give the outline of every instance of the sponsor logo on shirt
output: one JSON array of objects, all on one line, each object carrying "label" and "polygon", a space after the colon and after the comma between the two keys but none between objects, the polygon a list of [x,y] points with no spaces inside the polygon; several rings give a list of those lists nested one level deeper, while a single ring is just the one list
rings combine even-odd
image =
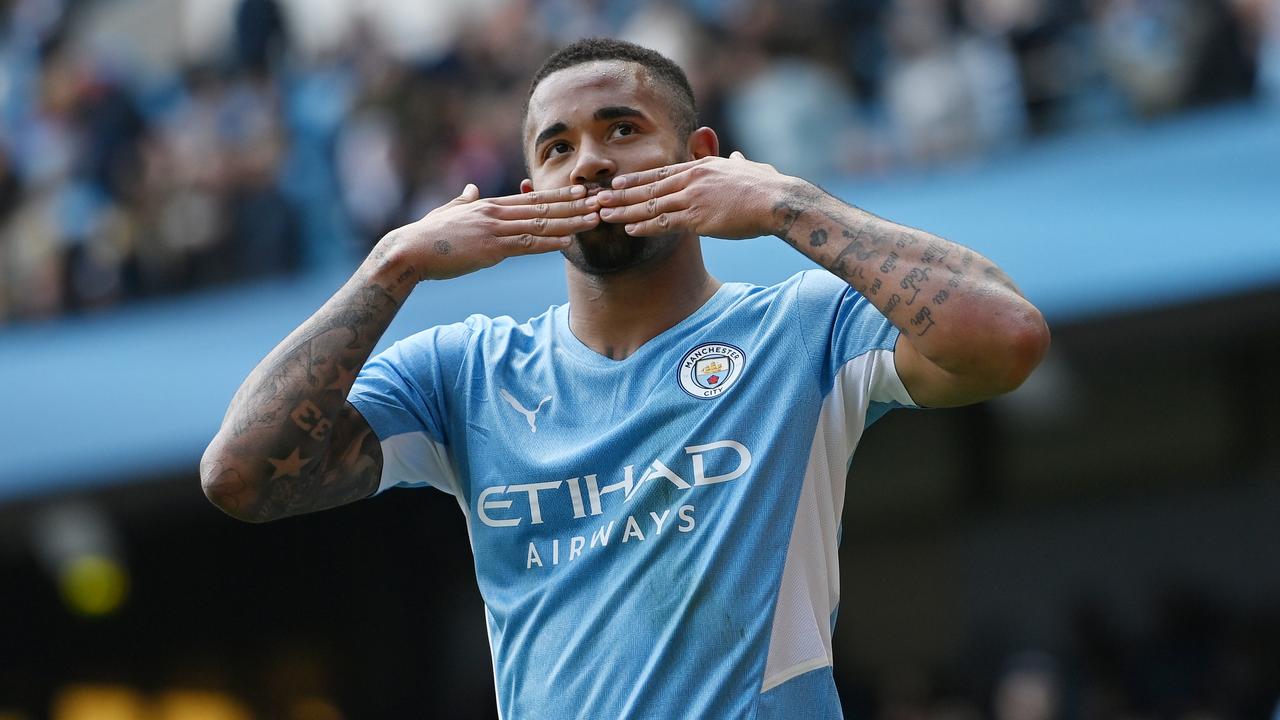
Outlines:
[{"label": "sponsor logo on shirt", "polygon": [[[673,463],[674,468],[655,458],[637,477],[635,465],[625,465],[617,482],[603,484],[596,473],[559,480],[487,487],[475,498],[475,513],[484,525],[493,528],[509,528],[524,524],[539,525],[544,523],[544,510],[552,504],[568,504],[576,521],[606,514],[606,496],[618,497],[607,501],[615,508],[629,504],[645,482],[671,483],[679,491],[692,491],[699,487],[731,482],[745,475],[752,466],[753,456],[745,445],[732,439],[684,447],[687,463]],[[646,541],[645,525],[650,534],[660,534],[672,519],[678,533],[690,533],[696,525],[693,504],[682,504],[672,512],[672,507],[659,508],[661,512],[635,510],[623,520],[600,519],[603,524],[592,532],[590,526],[579,535],[565,538],[568,561],[575,560],[586,550],[607,546],[617,527],[621,543]],[[561,564],[561,538],[543,540],[541,551],[536,542],[530,542],[525,560],[527,569]]]},{"label": "sponsor logo on shirt", "polygon": [[745,368],[745,355],[741,349],[729,344],[713,342],[700,344],[685,354],[678,365],[677,374],[680,387],[688,394],[699,399],[709,399],[717,397],[729,390],[742,376]]}]

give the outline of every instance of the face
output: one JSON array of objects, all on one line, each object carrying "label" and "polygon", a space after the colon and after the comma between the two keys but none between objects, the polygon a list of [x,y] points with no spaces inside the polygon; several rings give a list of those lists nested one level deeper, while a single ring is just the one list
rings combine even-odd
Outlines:
[{"label": "face", "polygon": [[[662,86],[651,81],[644,67],[635,63],[608,61],[586,63],[552,73],[539,84],[530,100],[524,142],[531,178],[524,183],[524,190],[552,188],[575,184],[586,185],[589,195],[609,186],[613,177],[619,174],[654,168],[690,159],[687,143],[676,134],[668,102],[662,95]],[[641,265],[670,253],[680,239],[678,235],[638,238],[627,235],[622,226],[602,222],[594,229],[577,235],[574,242],[562,253],[577,268],[591,275],[612,274]]]}]

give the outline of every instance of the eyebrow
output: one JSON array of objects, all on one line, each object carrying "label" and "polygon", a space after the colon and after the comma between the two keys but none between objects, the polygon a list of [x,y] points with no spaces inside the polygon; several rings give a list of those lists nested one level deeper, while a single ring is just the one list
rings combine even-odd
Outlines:
[{"label": "eyebrow", "polygon": [[[634,118],[647,119],[646,115],[638,109],[627,106],[605,106],[593,112],[593,120],[602,121],[624,118]],[[556,122],[541,131],[534,140],[535,148],[547,140],[566,131],[569,127],[563,122]]]},{"label": "eyebrow", "polygon": [[535,147],[542,144],[545,140],[549,139],[566,131],[569,127],[563,122],[556,122],[539,133],[535,139],[534,144]]},{"label": "eyebrow", "polygon": [[594,120],[610,120],[629,117],[637,117],[643,119],[647,119],[644,113],[637,109],[626,106],[608,106],[598,109],[593,115]]}]

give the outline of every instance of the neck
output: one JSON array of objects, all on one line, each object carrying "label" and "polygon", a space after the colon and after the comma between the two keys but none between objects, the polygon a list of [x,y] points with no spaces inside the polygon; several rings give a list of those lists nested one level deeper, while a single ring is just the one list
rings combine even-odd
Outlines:
[{"label": "neck", "polygon": [[566,262],[570,308],[570,327],[575,336],[588,347],[600,354],[615,360],[623,360],[645,343],[689,316],[713,296],[721,284],[708,274],[703,261],[699,238],[693,236],[681,241],[668,256],[626,271],[607,275],[591,275]]}]

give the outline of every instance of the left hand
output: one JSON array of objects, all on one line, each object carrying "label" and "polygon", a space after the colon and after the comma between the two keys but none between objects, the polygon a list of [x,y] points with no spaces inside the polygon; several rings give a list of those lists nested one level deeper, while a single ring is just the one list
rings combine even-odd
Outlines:
[{"label": "left hand", "polygon": [[696,160],[618,176],[613,179],[612,189],[597,194],[601,220],[613,224],[623,224],[627,233],[633,236],[650,236],[690,230],[698,235],[729,239],[752,238],[772,233],[770,224],[774,207],[789,181],[795,180],[780,173],[770,165],[750,161],[740,152],[735,151],[729,158],[710,156]]}]

